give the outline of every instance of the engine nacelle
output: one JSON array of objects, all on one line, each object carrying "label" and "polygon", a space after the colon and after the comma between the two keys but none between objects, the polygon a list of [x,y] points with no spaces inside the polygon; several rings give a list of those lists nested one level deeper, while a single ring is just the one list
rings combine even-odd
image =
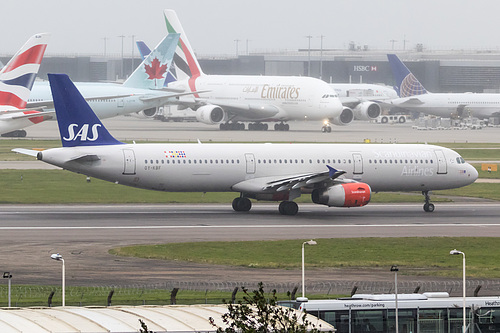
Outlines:
[{"label": "engine nacelle", "polygon": [[371,120],[377,118],[381,113],[381,108],[379,104],[374,102],[363,102],[359,104],[353,109],[355,119],[362,120]]},{"label": "engine nacelle", "polygon": [[352,111],[349,107],[344,107],[340,115],[336,117],[328,119],[332,122],[332,123],[339,126],[343,126],[347,125],[353,121],[354,117],[353,109]]},{"label": "engine nacelle", "polygon": [[371,189],[369,185],[365,183],[346,183],[332,186],[326,189],[315,189],[311,195],[313,203],[326,205],[330,207],[332,206],[339,207],[357,207],[367,205],[371,198]]},{"label": "engine nacelle", "polygon": [[147,109],[134,113],[128,114],[131,116],[138,118],[153,118],[157,115],[158,111],[158,108],[154,107],[156,108],[151,108]]},{"label": "engine nacelle", "polygon": [[206,106],[199,107],[196,111],[196,117],[197,121],[210,125],[218,124],[224,121],[226,117],[224,110],[220,107],[216,105],[204,105]]}]

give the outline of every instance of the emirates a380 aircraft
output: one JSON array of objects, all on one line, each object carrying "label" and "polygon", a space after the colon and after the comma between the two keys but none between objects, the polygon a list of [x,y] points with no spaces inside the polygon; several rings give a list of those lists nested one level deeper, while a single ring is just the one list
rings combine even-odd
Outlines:
[{"label": "emirates a380 aircraft", "polygon": [[292,120],[329,121],[337,125],[347,125],[354,119],[353,110],[343,108],[336,92],[325,82],[316,78],[293,76],[223,75],[207,75],[203,73],[175,11],[168,9],[164,11],[168,33],[180,33],[180,38],[174,59],[177,77],[177,81],[170,83],[169,87],[177,88],[183,91],[207,91],[204,93],[194,94],[194,98],[183,98],[181,105],[194,109],[198,121],[210,125],[219,125],[221,130],[242,130],[246,128],[244,122],[250,122],[248,130],[268,130],[268,122],[276,122],[274,130],[288,130],[289,126],[284,122]]},{"label": "emirates a380 aircraft", "polygon": [[412,144],[399,145],[393,144],[188,144],[169,143],[149,144],[124,144],[113,138],[66,75],[58,74],[49,74],[61,139],[63,147],[39,151],[18,148],[13,151],[33,156],[42,161],[75,172],[117,183],[152,190],[175,192],[225,192],[232,191],[241,193],[233,202],[233,209],[238,212],[251,210],[251,198],[259,200],[280,201],[279,212],[285,215],[296,215],[299,207],[293,200],[304,194],[310,194],[314,203],[338,207],[350,207],[363,206],[369,203],[372,191],[422,191],[426,199],[424,210],[431,213],[435,206],[429,202],[428,191],[461,187],[473,183],[478,175],[477,171],[458,154],[450,149],[432,145]]}]

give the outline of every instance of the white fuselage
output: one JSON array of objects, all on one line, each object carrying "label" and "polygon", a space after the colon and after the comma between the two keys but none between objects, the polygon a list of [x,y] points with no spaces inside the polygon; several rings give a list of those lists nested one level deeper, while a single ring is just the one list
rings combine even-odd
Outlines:
[{"label": "white fuselage", "polygon": [[278,112],[269,119],[260,119],[239,113],[233,120],[238,121],[277,121],[300,120],[322,120],[339,116],[342,111],[342,105],[335,92],[325,82],[315,78],[286,76],[254,76],[232,75],[203,75],[191,80],[190,84],[185,81],[176,82],[173,86],[181,86],[194,91],[208,91],[199,94],[199,99],[207,104],[220,105],[230,112],[233,105],[236,109],[248,106],[253,109],[270,106],[277,108]]},{"label": "white fuselage", "polygon": [[401,107],[411,111],[420,112],[447,118],[450,117],[462,116],[464,117],[471,116],[483,119],[486,118],[500,115],[500,94],[480,93],[429,93],[426,94],[394,99],[390,103],[395,106]]},{"label": "white fuselage", "polygon": [[343,83],[330,83],[329,86],[334,89],[337,93],[339,97],[354,97],[366,100],[382,100],[393,99],[398,98],[397,92],[391,87],[387,86],[372,84],[355,83],[351,84]]},{"label": "white fuselage", "polygon": [[[455,152],[446,148],[429,145],[349,144],[163,144],[132,144],[50,149],[40,153],[43,161],[69,170],[105,180],[136,187],[164,191],[186,191],[209,192],[234,191],[234,185],[246,180],[262,178],[281,179],[298,174],[327,171],[327,165],[347,173],[342,177],[369,184],[373,191],[422,191],[446,189],[460,187],[473,183],[477,177],[477,171]],[[94,156],[95,158],[65,162],[79,156]]]},{"label": "white fuselage", "polygon": [[[151,108],[160,106],[165,104],[165,100],[161,101],[157,100],[147,101],[147,97],[160,96],[167,98],[167,93],[160,91],[136,88],[126,87],[119,84],[109,83],[99,83],[81,82],[75,84],[83,96],[100,119],[108,118],[140,111]],[[35,102],[50,101],[53,99],[48,81],[39,82],[37,81],[33,86],[31,94],[28,102]],[[131,95],[129,96],[109,99],[108,96],[122,96],[124,95]]]}]

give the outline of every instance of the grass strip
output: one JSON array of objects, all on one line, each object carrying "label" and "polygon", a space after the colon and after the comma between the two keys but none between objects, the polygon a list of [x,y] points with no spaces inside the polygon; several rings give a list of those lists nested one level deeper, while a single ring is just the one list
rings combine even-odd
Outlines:
[{"label": "grass strip", "polygon": [[[353,268],[357,269],[399,266],[401,274],[449,277],[460,277],[462,273],[462,258],[458,256],[450,256],[449,251],[455,248],[467,253],[467,276],[477,278],[500,278],[500,242],[494,237],[407,237],[403,238],[375,238],[317,239],[318,245],[307,247],[307,268]],[[301,259],[301,245],[304,240],[282,240],[276,241],[214,242],[200,242],[130,246],[111,249],[110,253],[114,255],[166,260],[177,260],[219,265],[241,266],[257,268],[300,269]]]}]

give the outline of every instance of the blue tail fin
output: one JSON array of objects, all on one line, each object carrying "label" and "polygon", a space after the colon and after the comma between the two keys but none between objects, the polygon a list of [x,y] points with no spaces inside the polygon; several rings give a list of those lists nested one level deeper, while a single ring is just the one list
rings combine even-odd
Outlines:
[{"label": "blue tail fin", "polygon": [[144,60],[123,84],[123,86],[136,88],[149,89],[159,89],[163,88],[166,77],[171,66],[175,51],[176,50],[180,34],[168,34]]},{"label": "blue tail fin", "polygon": [[151,52],[150,48],[148,47],[144,41],[137,41],[136,44],[138,48],[142,59],[144,60]]},{"label": "blue tail fin", "polygon": [[418,95],[426,94],[428,93],[421,83],[418,80],[401,61],[395,54],[389,54],[387,55],[396,85],[394,88],[400,97],[408,97]]},{"label": "blue tail fin", "polygon": [[[137,41],[136,44],[139,50],[139,52],[143,60],[151,53],[150,49],[144,41]],[[170,66],[168,71],[167,74],[164,85],[166,87],[169,83],[177,81],[175,71],[175,66]],[[175,59],[175,54],[174,57]]]},{"label": "blue tail fin", "polygon": [[62,143],[63,147],[87,146],[110,145],[123,144],[111,135],[104,126],[67,75],[63,74],[48,74],[51,89]]}]

